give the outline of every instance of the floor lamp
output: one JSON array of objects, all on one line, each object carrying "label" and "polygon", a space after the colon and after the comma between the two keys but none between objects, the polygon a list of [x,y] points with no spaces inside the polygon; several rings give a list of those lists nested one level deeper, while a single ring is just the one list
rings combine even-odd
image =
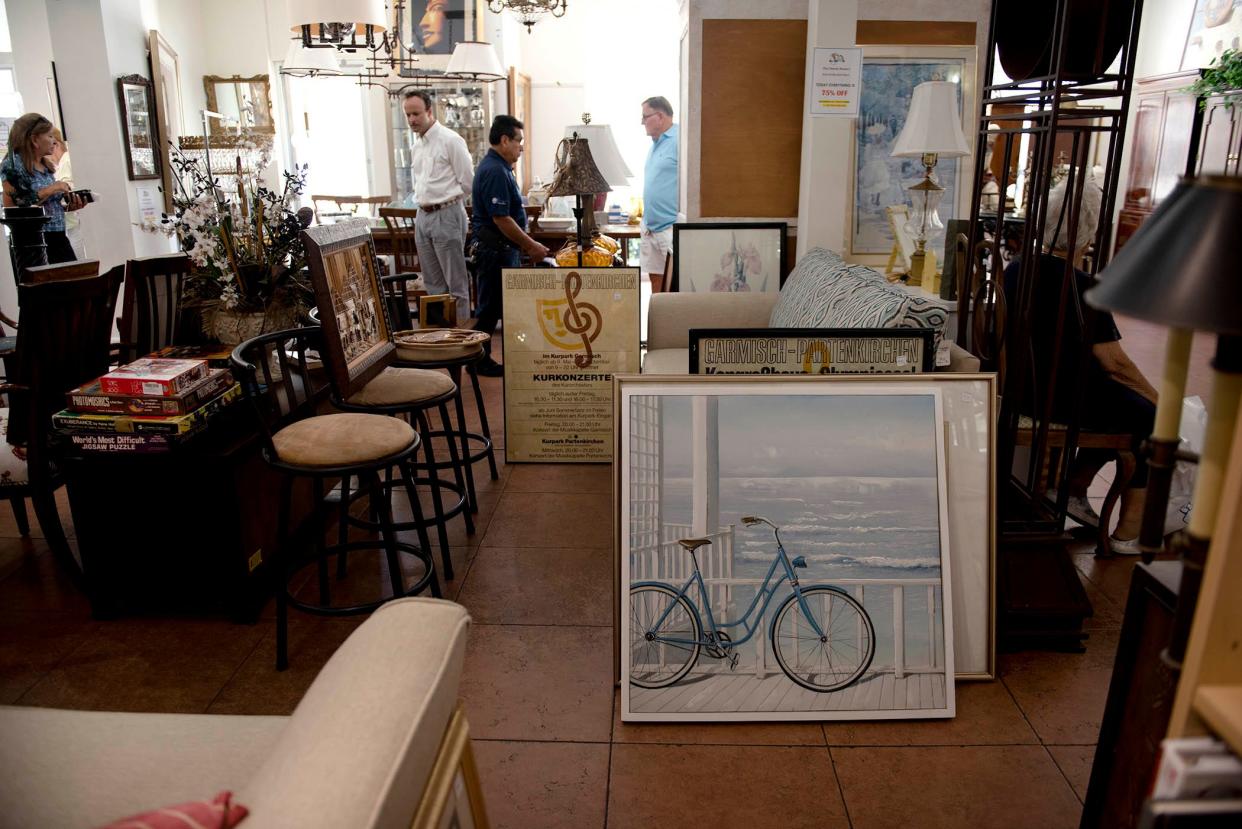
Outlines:
[{"label": "floor lamp", "polygon": [[1140,541],[1145,560],[1161,550],[1165,509],[1178,448],[1181,411],[1193,331],[1209,332],[1217,337],[1204,443],[1198,466],[1189,525],[1173,542],[1184,563],[1173,635],[1166,657],[1171,666],[1180,667],[1220,504],[1221,491],[1242,393],[1242,283],[1234,269],[1237,244],[1242,235],[1242,178],[1221,176],[1185,177],[1100,275],[1100,283],[1084,295],[1091,306],[1170,327],[1153,434],[1150,439],[1150,470]]}]

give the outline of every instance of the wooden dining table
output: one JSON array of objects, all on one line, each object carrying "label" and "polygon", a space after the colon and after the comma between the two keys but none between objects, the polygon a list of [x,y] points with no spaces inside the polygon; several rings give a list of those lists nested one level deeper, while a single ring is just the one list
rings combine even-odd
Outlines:
[{"label": "wooden dining table", "polygon": [[[575,236],[573,225],[566,228],[558,224],[555,229],[542,227],[536,222],[529,232],[530,236],[538,242],[546,246],[553,255]],[[608,224],[599,227],[600,232],[618,241],[621,245],[621,257],[629,265],[628,240],[640,238],[640,226],[624,224],[620,225]],[[393,255],[394,251],[391,232],[382,223],[377,225],[372,223],[371,232],[377,255]]]}]

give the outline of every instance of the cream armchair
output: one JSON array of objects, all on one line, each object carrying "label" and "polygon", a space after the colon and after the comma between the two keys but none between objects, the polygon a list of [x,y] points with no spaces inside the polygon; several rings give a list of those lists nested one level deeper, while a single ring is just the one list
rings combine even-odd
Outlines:
[{"label": "cream armchair", "polygon": [[241,826],[247,829],[274,827],[373,827],[377,829],[439,826],[439,812],[452,799],[453,780],[464,775],[476,826],[487,826],[462,714],[456,710],[469,618],[463,607],[447,601],[411,597],[384,604],[339,647],[290,717],[119,713],[0,706],[0,826],[71,828],[97,826],[154,808],[210,798],[222,790],[234,791],[234,800],[251,810]]}]

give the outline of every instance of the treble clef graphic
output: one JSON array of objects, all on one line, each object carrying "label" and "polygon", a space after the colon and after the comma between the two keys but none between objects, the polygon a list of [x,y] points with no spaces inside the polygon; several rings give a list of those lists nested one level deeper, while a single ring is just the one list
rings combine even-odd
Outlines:
[{"label": "treble clef graphic", "polygon": [[592,364],[594,357],[591,344],[598,336],[602,327],[602,319],[599,311],[593,304],[575,301],[581,290],[582,280],[581,275],[576,271],[571,271],[565,278],[565,292],[568,306],[563,317],[563,323],[568,331],[581,337],[585,353],[576,355],[573,360],[578,368],[587,368]]}]

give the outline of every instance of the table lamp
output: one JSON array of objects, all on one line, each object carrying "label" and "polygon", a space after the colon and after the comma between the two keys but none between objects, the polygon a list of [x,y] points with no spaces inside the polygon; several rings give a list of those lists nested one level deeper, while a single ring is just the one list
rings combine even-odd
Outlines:
[{"label": "table lamp", "polygon": [[1174,546],[1182,555],[1184,566],[1172,640],[1165,657],[1170,664],[1180,667],[1220,504],[1221,491],[1242,392],[1242,283],[1231,265],[1242,230],[1242,178],[1207,176],[1183,179],[1100,274],[1100,283],[1084,295],[1091,306],[1170,327],[1150,451],[1150,471],[1139,545],[1146,561],[1162,549],[1164,515],[1179,442],[1180,419],[1193,331],[1215,333],[1217,340],[1203,449],[1199,461],[1189,523],[1186,531],[1175,536]]},{"label": "table lamp", "polygon": [[969,155],[969,149],[962,131],[957,99],[959,85],[946,81],[929,81],[917,85],[914,89],[906,121],[894,144],[891,155],[895,157],[919,157],[925,167],[924,178],[908,188],[914,212],[907,226],[915,238],[917,246],[909,264],[908,285],[921,285],[924,276],[931,278],[936,274],[935,254],[926,250],[926,241],[930,231],[943,226],[936,211],[945,191],[935,179],[934,169],[940,157],[953,158]]},{"label": "table lamp", "polygon": [[[582,113],[580,124],[565,126],[564,137],[568,138],[576,135],[589,141],[593,160],[604,179],[610,186],[609,190],[627,186],[633,174],[621,155],[609,125],[591,123],[591,113]],[[609,191],[601,189],[593,201],[592,208],[584,218],[588,235],[594,235],[596,228],[594,209],[600,209],[604,206],[598,201],[600,195]]]},{"label": "table lamp", "polygon": [[554,179],[548,194],[550,197],[575,195],[575,206],[573,210],[577,225],[577,243],[578,267],[582,265],[582,255],[588,244],[594,227],[593,204],[596,193],[609,192],[611,187],[594,161],[588,139],[576,133],[562,140],[557,151]]}]

